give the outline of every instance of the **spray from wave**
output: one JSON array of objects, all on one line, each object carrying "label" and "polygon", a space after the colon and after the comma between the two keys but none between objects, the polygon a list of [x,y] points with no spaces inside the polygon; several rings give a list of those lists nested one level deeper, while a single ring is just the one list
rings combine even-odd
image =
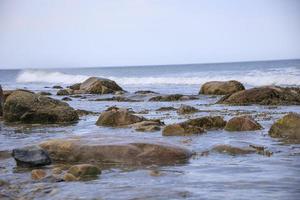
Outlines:
[{"label": "spray from wave", "polygon": [[[296,86],[300,85],[300,68],[274,68],[276,69],[260,70],[238,71],[205,71],[192,73],[180,74],[168,74],[160,76],[148,76],[142,75],[137,77],[129,76],[109,76],[103,77],[113,80],[122,85],[157,85],[170,84],[187,85],[202,84],[209,81],[220,81],[237,80],[248,86],[277,85]],[[17,82],[22,83],[31,83],[35,82],[48,83],[53,83],[70,84],[82,82],[91,76],[84,75],[74,75],[57,72],[38,71],[30,70],[25,70],[20,73],[17,78]],[[92,76],[97,76],[96,74]]]}]

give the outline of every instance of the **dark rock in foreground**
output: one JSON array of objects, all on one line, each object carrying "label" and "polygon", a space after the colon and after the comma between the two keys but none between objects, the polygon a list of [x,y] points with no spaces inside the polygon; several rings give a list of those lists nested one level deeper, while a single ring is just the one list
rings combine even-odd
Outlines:
[{"label": "dark rock in foreground", "polygon": [[225,128],[226,131],[253,131],[262,129],[262,126],[257,122],[249,116],[238,116],[240,117],[235,117],[229,120],[226,125]]},{"label": "dark rock in foreground", "polygon": [[223,104],[238,105],[248,105],[252,104],[269,105],[300,105],[300,88],[286,88],[275,86],[264,86],[266,87],[261,87],[249,89],[237,92],[230,95],[227,95],[220,99],[217,103]]},{"label": "dark rock in foreground", "polygon": [[12,151],[12,155],[16,161],[18,166],[31,166],[29,167],[36,166],[40,166],[47,165],[51,164],[51,160],[47,152],[38,146],[30,146],[28,147],[21,148],[19,149],[15,149]]},{"label": "dark rock in foreground", "polygon": [[164,143],[138,142],[128,142],[115,138],[110,141],[106,138],[94,138],[90,140],[78,139],[60,139],[47,141],[40,144],[40,147],[47,151],[53,161],[71,163],[69,162],[94,163],[104,164],[107,163],[114,163],[135,165],[156,164],[173,164],[185,161],[192,156],[192,152],[184,148]]},{"label": "dark rock in foreground", "polygon": [[300,143],[300,115],[297,113],[292,113],[285,115],[285,116],[274,123],[271,127],[269,131],[269,135],[272,137],[277,138],[281,138],[290,143]]},{"label": "dark rock in foreground", "polygon": [[234,80],[230,80],[232,81],[214,81],[208,82],[202,85],[201,89],[199,93],[199,94],[214,95],[226,95],[230,94],[243,90],[245,90],[245,88],[242,83],[239,82]]},{"label": "dark rock in foreground", "polygon": [[95,94],[106,94],[113,93],[119,91],[123,91],[123,89],[114,81],[107,79],[94,77],[90,77],[92,78],[89,78],[82,83],[80,85],[80,90],[84,92],[84,93]]},{"label": "dark rock in foreground", "polygon": [[159,96],[153,97],[148,100],[151,101],[180,101],[193,100],[198,99],[197,97],[193,95],[189,95],[175,94],[170,94],[172,95]]},{"label": "dark rock in foreground", "polygon": [[164,128],[162,134],[165,136],[180,136],[196,134],[204,133],[205,131],[212,130],[223,129],[226,124],[226,120],[225,122],[222,117],[218,116],[213,117],[209,116],[208,117],[204,117],[193,119],[188,120],[184,122],[169,125]]},{"label": "dark rock in foreground", "polygon": [[37,123],[65,123],[74,122],[78,120],[78,116],[75,110],[65,103],[51,98],[29,92],[30,91],[17,90],[7,97],[6,101],[4,105],[4,120],[7,122]]}]

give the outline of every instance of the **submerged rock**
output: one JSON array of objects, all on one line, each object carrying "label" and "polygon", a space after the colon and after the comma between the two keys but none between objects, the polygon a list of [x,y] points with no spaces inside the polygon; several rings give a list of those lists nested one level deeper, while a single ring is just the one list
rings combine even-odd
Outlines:
[{"label": "submerged rock", "polygon": [[3,108],[4,98],[3,91],[1,85],[0,86],[0,116],[4,115],[3,114]]},{"label": "submerged rock", "polygon": [[187,135],[204,133],[205,131],[212,130],[223,129],[226,124],[226,122],[222,117],[218,116],[213,117],[209,116],[205,117],[204,117],[193,119],[188,120],[180,123],[174,124],[169,125],[164,128],[162,134],[165,136],[180,136]]},{"label": "submerged rock", "polygon": [[4,120],[8,122],[36,123],[63,123],[74,122],[78,120],[78,116],[75,110],[67,104],[58,100],[53,99],[49,97],[44,96],[35,94],[31,92],[27,91],[18,90],[9,95],[4,105]]},{"label": "submerged rock", "polygon": [[45,170],[39,169],[34,169],[36,170],[32,170],[31,173],[31,178],[34,180],[40,180],[46,177],[47,174]]},{"label": "submerged rock", "polygon": [[181,105],[179,109],[178,108],[177,113],[182,115],[185,114],[189,114],[194,113],[200,111],[194,107],[187,105]]},{"label": "submerged rock", "polygon": [[178,110],[176,108],[172,107],[161,107],[156,110],[157,111],[163,112],[166,111],[173,111]]},{"label": "submerged rock", "polygon": [[12,155],[16,161],[17,165],[22,166],[40,166],[47,165],[51,164],[51,160],[47,152],[38,146],[29,146],[23,148],[15,149],[12,151]]},{"label": "submerged rock", "polygon": [[63,89],[63,87],[58,85],[56,85],[51,88],[55,89]]},{"label": "submerged rock", "polygon": [[123,89],[114,81],[107,79],[94,77],[90,77],[82,83],[81,82],[80,89],[80,90],[86,92],[84,93],[97,94],[106,94],[113,93],[117,91],[123,91]]},{"label": "submerged rock", "polygon": [[96,123],[96,125],[101,126],[110,126],[112,127],[125,126],[139,122],[146,120],[145,118],[133,114],[128,110],[123,108],[119,108],[115,107],[116,108],[111,108],[106,111],[102,112]]},{"label": "submerged rock", "polygon": [[244,148],[236,147],[228,145],[219,145],[215,146],[212,150],[213,151],[215,151],[219,153],[223,153],[233,155],[240,155],[247,154],[256,153],[256,150],[252,148]]},{"label": "submerged rock", "polygon": [[73,100],[69,97],[64,97],[60,100],[65,101],[71,101]]},{"label": "submerged rock", "polygon": [[180,162],[184,162],[192,156],[192,152],[186,149],[176,146],[164,143],[150,142],[127,142],[122,139],[115,138],[110,140],[107,138],[102,138],[85,139],[59,139],[47,141],[40,144],[41,148],[47,151],[53,161],[64,162],[71,163],[69,162],[93,163],[97,162],[101,164],[110,163],[121,163],[134,165],[155,164],[174,164]]},{"label": "submerged rock", "polygon": [[140,90],[133,93],[136,94],[140,94],[144,95],[151,94],[158,94],[158,93],[153,91],[147,90]]},{"label": "submerged rock", "polygon": [[193,100],[198,99],[197,97],[193,95],[188,95],[176,94],[172,94],[170,95],[160,96],[156,96],[149,99],[149,101],[178,101]]},{"label": "submerged rock", "polygon": [[73,175],[74,176],[78,178],[83,178],[87,176],[96,176],[100,174],[101,174],[101,170],[96,166],[91,164],[79,164],[71,167],[68,171],[68,173]]},{"label": "submerged rock", "polygon": [[140,102],[141,100],[130,99],[126,97],[118,96],[113,96],[115,97],[107,98],[101,98],[93,100],[95,101],[110,101],[125,102]]},{"label": "submerged rock", "polygon": [[217,102],[221,104],[240,105],[258,104],[263,105],[299,105],[300,103],[300,88],[286,88],[275,86],[264,86],[266,87],[261,87],[249,89],[237,92],[230,95],[227,95],[222,98]]},{"label": "submerged rock", "polygon": [[40,95],[48,96],[52,95],[50,92],[49,92],[42,91],[36,94]]},{"label": "submerged rock", "polygon": [[83,110],[81,109],[77,109],[76,112],[78,115],[79,116],[91,115],[95,115],[96,113],[92,111]]},{"label": "submerged rock", "polygon": [[242,83],[239,82],[234,80],[230,80],[232,81],[214,81],[208,82],[202,85],[201,89],[199,93],[199,94],[214,95],[226,95],[230,94],[243,90],[245,90],[245,88]]},{"label": "submerged rock", "polygon": [[256,121],[249,116],[238,116],[240,117],[235,117],[229,120],[226,125],[225,128],[226,131],[253,131],[262,129],[262,126]]},{"label": "submerged rock", "polygon": [[159,120],[146,120],[148,121],[144,121],[136,123],[132,125],[135,129],[136,131],[145,132],[149,132],[158,131],[162,128],[159,127],[165,124]]},{"label": "submerged rock", "polygon": [[269,131],[269,135],[272,137],[277,138],[281,138],[291,143],[300,143],[300,114],[296,113],[289,113],[282,118],[275,122],[271,127]]}]

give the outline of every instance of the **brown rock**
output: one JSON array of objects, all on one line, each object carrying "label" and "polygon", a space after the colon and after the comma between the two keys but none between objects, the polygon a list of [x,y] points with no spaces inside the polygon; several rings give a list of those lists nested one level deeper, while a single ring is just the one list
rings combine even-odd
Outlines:
[{"label": "brown rock", "polygon": [[214,95],[226,95],[230,94],[243,90],[245,90],[245,88],[240,82],[233,80],[229,81],[214,81],[208,82],[202,85],[201,89],[199,93],[199,94]]},{"label": "brown rock", "polygon": [[218,116],[213,117],[207,116],[209,117],[204,117],[193,119],[188,120],[177,124],[173,124],[166,126],[163,130],[162,134],[165,136],[178,136],[196,134],[204,133],[205,131],[210,130],[223,129],[226,123],[226,121],[224,121],[222,117]]},{"label": "brown rock", "polygon": [[76,177],[83,178],[81,177],[90,176],[96,176],[101,173],[101,171],[97,166],[89,164],[79,164],[71,167],[68,171],[68,172]]},{"label": "brown rock", "polygon": [[73,94],[73,90],[71,89],[60,89],[59,91],[58,89],[57,95],[60,96],[72,95]]},{"label": "brown rock", "polygon": [[159,164],[172,164],[180,162],[184,162],[193,155],[189,150],[176,146],[164,143],[150,142],[128,142],[123,139],[113,138],[100,138],[86,139],[80,138],[82,139],[59,139],[47,141],[40,144],[41,148],[47,151],[54,162],[64,162],[71,163],[69,162],[93,163],[97,162],[101,164],[110,163],[115,163],[136,165]]},{"label": "brown rock", "polygon": [[31,173],[31,178],[34,180],[39,180],[44,178],[44,176],[45,178],[47,174],[45,170],[39,169],[34,169],[36,170],[32,170]]},{"label": "brown rock", "polygon": [[0,86],[0,116],[4,115],[3,114],[3,108],[4,98],[3,91],[1,85]]},{"label": "brown rock", "polygon": [[181,105],[179,109],[177,111],[178,114],[182,114],[181,115],[194,113],[200,111],[194,107],[187,105]]},{"label": "brown rock", "polygon": [[290,143],[300,143],[300,115],[297,113],[289,113],[282,118],[275,122],[271,127],[269,131],[269,135],[272,137],[277,138],[281,138]]},{"label": "brown rock", "polygon": [[253,131],[262,129],[262,126],[257,122],[249,116],[238,116],[240,117],[235,117],[229,120],[226,125],[225,128],[226,131]]},{"label": "brown rock", "polygon": [[7,122],[12,122],[35,123],[61,123],[74,122],[78,120],[78,116],[74,109],[67,104],[57,100],[30,92],[26,91],[18,90],[9,95],[6,100],[4,106],[4,120]]},{"label": "brown rock", "polygon": [[73,175],[69,173],[67,173],[63,176],[63,180],[67,182],[77,181],[79,179],[77,178]]},{"label": "brown rock", "polygon": [[228,145],[217,145],[219,146],[215,146],[212,150],[213,151],[215,151],[219,153],[223,153],[233,155],[241,155],[245,154],[256,153],[256,150],[252,148],[243,148],[235,147]]},{"label": "brown rock", "polygon": [[69,88],[73,90],[80,90],[80,87],[81,83],[78,83],[74,84],[68,87]]},{"label": "brown rock", "polygon": [[300,103],[300,88],[286,88],[275,86],[264,86],[266,87],[261,87],[249,89],[237,92],[230,95],[227,95],[222,98],[217,102],[221,104],[240,105],[258,104],[263,105],[299,105]]},{"label": "brown rock", "polygon": [[92,78],[89,78],[80,85],[80,90],[85,91],[85,93],[96,94],[106,94],[113,93],[117,91],[123,91],[123,89],[114,81],[107,79],[94,77],[90,77]]},{"label": "brown rock", "polygon": [[164,124],[165,123],[163,123],[158,120],[153,120],[155,121],[147,120],[149,121],[144,121],[136,123],[132,125],[135,129],[136,131],[145,132],[149,132],[158,131],[162,128],[159,127]]},{"label": "brown rock", "polygon": [[172,95],[159,96],[153,97],[148,100],[151,101],[180,101],[193,100],[198,99],[197,97],[193,95],[189,95],[175,94],[170,94]]}]

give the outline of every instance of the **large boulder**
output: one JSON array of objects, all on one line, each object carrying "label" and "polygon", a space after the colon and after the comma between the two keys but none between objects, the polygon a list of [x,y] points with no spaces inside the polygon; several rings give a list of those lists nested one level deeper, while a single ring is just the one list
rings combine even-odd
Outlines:
[{"label": "large boulder", "polygon": [[3,114],[3,108],[4,98],[3,91],[1,85],[0,86],[0,116],[4,115]]},{"label": "large boulder", "polygon": [[264,86],[266,87],[261,87],[249,89],[237,92],[230,95],[227,95],[222,98],[217,102],[221,104],[240,105],[258,104],[263,105],[299,105],[300,103],[300,88],[286,88],[275,86]]},{"label": "large boulder", "polygon": [[229,120],[226,125],[224,129],[227,131],[253,131],[262,129],[262,127],[259,123],[249,116],[238,116],[240,117],[235,117]]},{"label": "large boulder", "polygon": [[164,128],[162,134],[165,136],[179,136],[197,134],[204,133],[205,131],[212,130],[223,129],[226,124],[226,122],[222,117],[218,116],[210,117],[212,116],[206,116],[208,117],[204,117],[193,119],[188,120],[180,123],[174,124],[169,125]]},{"label": "large boulder", "polygon": [[15,149],[12,151],[12,155],[16,161],[17,165],[22,166],[40,166],[47,165],[51,164],[51,160],[47,152],[38,146],[29,146],[27,147]]},{"label": "large boulder", "polygon": [[170,94],[172,95],[157,96],[150,98],[149,101],[180,101],[193,100],[198,99],[197,97],[193,95],[189,95],[175,94]]},{"label": "large boulder", "polygon": [[96,125],[101,126],[106,126],[117,127],[130,125],[132,124],[146,120],[145,118],[132,114],[128,109],[122,108],[118,108],[116,107],[103,112],[102,112],[96,123]]},{"label": "large boulder", "polygon": [[75,139],[61,139],[51,140],[41,143],[40,147],[47,151],[54,162],[66,162],[102,164],[108,163],[113,164],[113,163],[137,165],[152,164],[172,164],[185,161],[192,156],[192,152],[184,148],[164,143],[154,142],[128,142],[121,138],[97,138],[89,139],[77,138]]},{"label": "large boulder", "polygon": [[80,85],[80,90],[86,92],[84,93],[97,94],[106,94],[113,93],[117,91],[123,91],[123,89],[114,81],[107,79],[95,77],[90,77],[82,83]]},{"label": "large boulder", "polygon": [[199,94],[214,95],[226,95],[230,94],[243,90],[245,90],[245,88],[242,83],[239,82],[234,80],[230,80],[232,81],[214,81],[208,82],[202,85],[201,89],[199,93]]},{"label": "large boulder", "polygon": [[75,110],[66,103],[41,95],[35,94],[29,91],[17,90],[7,97],[4,106],[4,120],[8,122],[36,123],[65,123],[74,122],[78,120],[78,116]]},{"label": "large boulder", "polygon": [[271,127],[269,131],[269,135],[272,137],[277,138],[281,138],[291,143],[300,143],[300,114],[296,113],[289,113],[282,118],[275,122]]}]

